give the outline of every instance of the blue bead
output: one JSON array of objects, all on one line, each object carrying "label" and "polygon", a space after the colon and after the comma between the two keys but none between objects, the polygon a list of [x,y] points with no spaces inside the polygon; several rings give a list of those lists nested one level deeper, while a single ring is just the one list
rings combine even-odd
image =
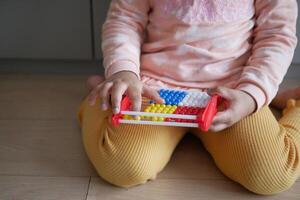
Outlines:
[{"label": "blue bead", "polygon": [[155,104],[155,101],[154,100],[150,100],[149,103],[151,104]]}]

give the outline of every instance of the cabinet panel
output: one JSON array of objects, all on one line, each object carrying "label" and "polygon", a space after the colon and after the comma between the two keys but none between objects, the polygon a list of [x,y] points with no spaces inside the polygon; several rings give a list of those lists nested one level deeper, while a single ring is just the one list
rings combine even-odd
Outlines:
[{"label": "cabinet panel", "polygon": [[[299,39],[298,43],[295,53],[293,61],[293,63],[298,64],[300,64],[300,20],[298,16],[297,27],[297,31],[298,41]],[[299,0],[298,3],[299,5]]]},{"label": "cabinet panel", "polygon": [[0,3],[0,58],[23,58],[46,59],[75,59],[84,60],[92,58],[90,6],[90,1],[84,0],[28,0],[24,1],[20,0],[1,0]]},{"label": "cabinet panel", "polygon": [[93,0],[94,21],[94,25],[95,49],[95,58],[100,60],[102,58],[101,43],[101,34],[102,26],[106,18],[106,17],[110,2],[110,0]]}]

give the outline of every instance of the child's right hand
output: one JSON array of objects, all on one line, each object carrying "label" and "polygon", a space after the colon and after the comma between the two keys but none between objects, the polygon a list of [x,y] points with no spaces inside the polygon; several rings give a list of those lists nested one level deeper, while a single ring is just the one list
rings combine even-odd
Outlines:
[{"label": "child's right hand", "polygon": [[107,110],[110,105],[111,105],[113,113],[120,113],[120,105],[122,98],[123,94],[126,94],[130,99],[132,103],[132,111],[140,111],[141,107],[142,99],[142,95],[156,101],[158,103],[164,103],[164,101],[159,95],[157,91],[142,83],[134,73],[129,71],[121,71],[113,75],[101,83],[90,92],[88,99],[90,105],[94,105],[97,99],[100,98],[101,106],[102,110]]}]

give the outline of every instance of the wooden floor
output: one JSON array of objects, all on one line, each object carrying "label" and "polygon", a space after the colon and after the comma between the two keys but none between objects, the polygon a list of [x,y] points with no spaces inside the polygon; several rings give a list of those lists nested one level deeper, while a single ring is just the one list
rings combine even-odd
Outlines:
[{"label": "wooden floor", "polygon": [[[300,200],[300,182],[296,183],[292,189],[279,195],[267,197],[257,196],[247,191],[221,174],[215,166],[211,158],[196,138],[188,136],[180,143],[172,159],[163,172],[159,175],[157,180],[128,190],[115,187],[108,184],[99,178],[85,155],[81,141],[80,131],[76,119],[76,111],[81,100],[86,93],[85,88],[85,76],[47,75],[0,75],[0,200],[94,200],[98,200],[166,199],[179,200],[202,199],[209,200],[213,199],[234,200],[246,199],[289,200]],[[300,81],[290,80],[285,82],[285,86],[290,85],[299,85]]]}]

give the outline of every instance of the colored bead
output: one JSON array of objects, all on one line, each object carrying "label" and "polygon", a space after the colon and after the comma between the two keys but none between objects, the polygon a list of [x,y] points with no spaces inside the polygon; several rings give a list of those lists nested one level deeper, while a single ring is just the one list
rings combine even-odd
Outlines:
[{"label": "colored bead", "polygon": [[142,120],[141,119],[141,117],[140,116],[136,116],[134,119],[138,121]]},{"label": "colored bead", "polygon": [[156,102],[154,100],[150,100],[149,102],[150,104],[154,104]]},{"label": "colored bead", "polygon": [[153,117],[152,120],[154,121],[158,121],[158,117]]}]

